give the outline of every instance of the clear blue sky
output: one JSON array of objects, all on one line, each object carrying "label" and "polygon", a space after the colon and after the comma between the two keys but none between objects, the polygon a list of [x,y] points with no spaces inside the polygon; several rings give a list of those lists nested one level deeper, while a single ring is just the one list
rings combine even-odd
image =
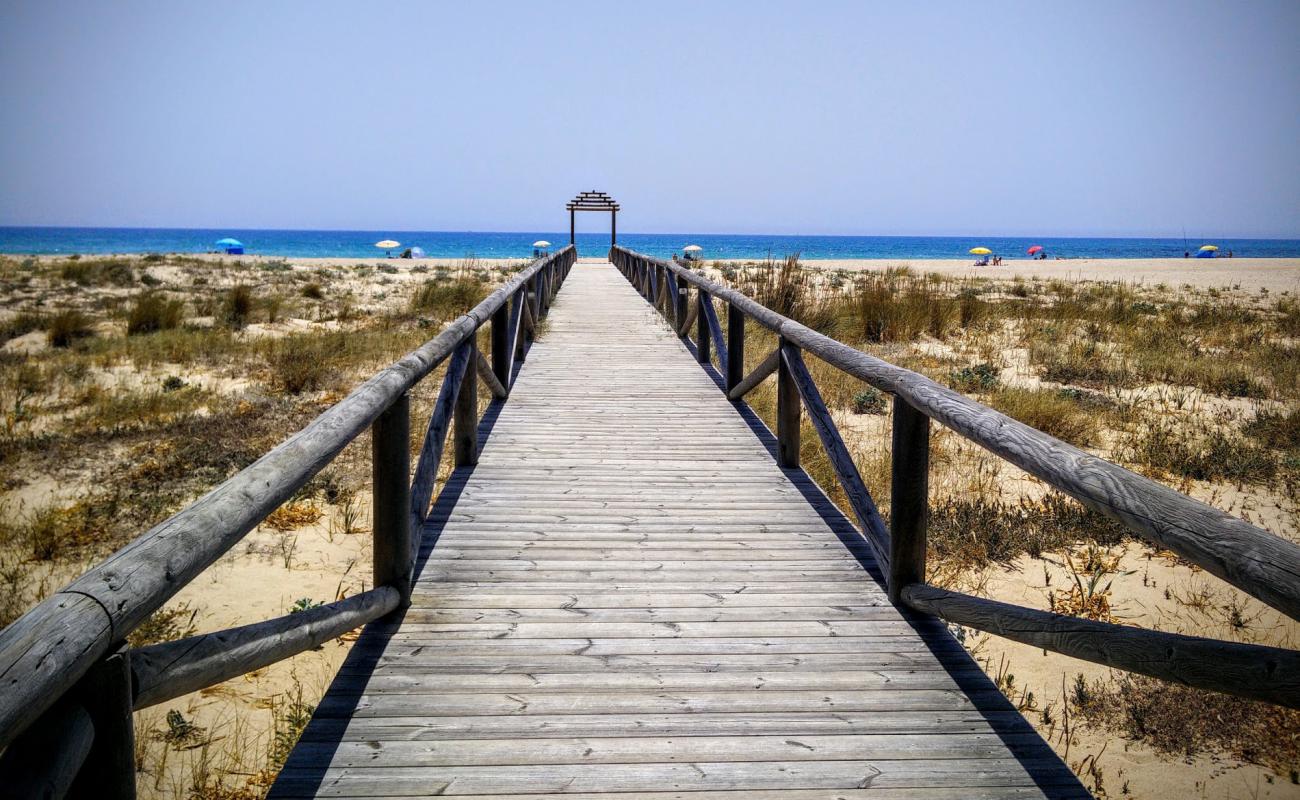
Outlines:
[{"label": "clear blue sky", "polygon": [[[1300,236],[1300,2],[909,3],[819,2],[218,3],[38,1],[4,3],[0,13],[0,224],[462,230],[557,230],[568,224],[562,204],[578,190],[603,189],[621,201],[620,229],[643,232],[1128,235],[1256,236]],[[588,214],[593,231],[607,221]]]}]

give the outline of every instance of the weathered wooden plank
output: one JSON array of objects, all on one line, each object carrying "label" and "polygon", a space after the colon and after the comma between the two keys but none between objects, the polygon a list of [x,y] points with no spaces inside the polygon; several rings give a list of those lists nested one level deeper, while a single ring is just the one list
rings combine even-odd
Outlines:
[{"label": "weathered wooden plank", "polygon": [[1039,765],[1034,760],[948,759],[943,760],[782,762],[698,762],[663,764],[551,765],[509,767],[378,767],[330,769],[317,789],[317,776],[287,767],[276,784],[289,794],[302,782],[323,797],[421,793],[451,796],[538,791],[558,793],[648,791],[670,785],[680,792],[726,789],[739,790],[777,790],[811,788],[834,788],[838,789],[937,786],[1032,786],[1036,783],[1027,770]]},{"label": "weathered wooden plank", "polygon": [[916,759],[1006,759],[1007,742],[995,733],[948,736],[863,734],[786,736],[719,736],[592,738],[557,738],[522,741],[511,739],[483,739],[467,741],[373,741],[318,745],[310,743],[300,746],[299,759],[331,757],[334,768],[355,768],[381,764],[385,767],[403,767],[576,764],[625,764],[704,761],[721,762],[752,761],[809,761],[871,759],[911,760]]},{"label": "weathered wooden plank", "polygon": [[780,364],[780,349],[776,348],[761,361],[750,374],[742,379],[728,391],[728,398],[732,400],[740,400],[768,377],[777,371]]}]

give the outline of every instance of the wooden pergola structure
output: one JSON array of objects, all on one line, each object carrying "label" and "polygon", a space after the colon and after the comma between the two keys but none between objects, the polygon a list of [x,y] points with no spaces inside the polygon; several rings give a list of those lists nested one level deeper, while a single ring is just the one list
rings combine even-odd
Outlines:
[{"label": "wooden pergola structure", "polygon": [[611,215],[611,246],[616,245],[616,216],[619,206],[610,196],[603,192],[593,190],[581,192],[565,206],[570,212],[570,243],[575,245],[575,216],[577,211],[609,211]]}]

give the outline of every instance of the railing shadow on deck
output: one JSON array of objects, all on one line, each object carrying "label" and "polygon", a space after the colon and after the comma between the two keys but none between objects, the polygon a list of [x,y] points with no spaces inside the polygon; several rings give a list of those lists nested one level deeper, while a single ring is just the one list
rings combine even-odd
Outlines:
[{"label": "railing shadow on deck", "polygon": [[[783,468],[798,467],[801,419],[805,410],[859,524],[855,534],[870,548],[885,577],[885,585],[893,604],[958,624],[1119,669],[1290,707],[1300,707],[1300,653],[1285,649],[1141,629],[1029,609],[929,586],[925,581],[930,421],[934,420],[1101,513],[1119,521],[1142,538],[1171,551],[1291,617],[1300,619],[1300,546],[1128,470],[1084,452],[934,382],[816,332],[689,268],[614,246],[609,259],[685,341],[702,365],[740,408],[747,393],[775,373],[778,379],[774,457]],[[828,365],[894,396],[891,524],[886,526],[802,357],[805,350]],[[778,335],[777,348],[746,376],[744,350],[746,321],[752,321]],[[728,326],[724,335],[714,301],[724,305]],[[720,370],[713,371],[711,350],[717,354]]]},{"label": "railing shadow on deck", "polygon": [[[450,437],[457,469],[473,469],[481,441],[494,422],[540,323],[577,256],[572,245],[534,261],[429,341],[371,378],[304,428],[203,497],[144,534],[0,632],[0,784],[14,796],[128,798],[135,796],[133,711],[211,686],[311,649],[367,623],[401,612],[409,602],[421,530],[427,520],[443,449]],[[123,640],[138,625],[245,536],[368,428],[372,431],[374,588],[334,603],[267,621],[142,648],[127,648]],[[444,362],[448,365],[411,478],[409,390]],[[366,671],[373,643],[392,628],[381,623],[363,635],[347,669]],[[496,399],[481,418],[477,412],[480,379]],[[477,350],[478,331],[490,325],[490,360]],[[451,482],[437,501],[453,504],[462,485]]]}]

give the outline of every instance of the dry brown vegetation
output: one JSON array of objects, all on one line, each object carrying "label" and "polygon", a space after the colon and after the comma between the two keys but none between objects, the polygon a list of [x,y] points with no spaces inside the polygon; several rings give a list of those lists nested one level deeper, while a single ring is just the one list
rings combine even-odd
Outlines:
[{"label": "dry brown vegetation", "polygon": [[[427,340],[518,267],[467,261],[453,268],[410,263],[330,267],[297,265],[284,261],[214,261],[172,256],[40,259],[0,258],[0,511],[0,625],[7,624],[83,570],[244,467],[316,416],[370,374]],[[224,685],[137,715],[137,756],[142,797],[256,798],[264,795],[324,688],[323,675],[347,650],[337,645],[251,677],[256,693]],[[281,569],[329,592],[304,589],[288,610],[307,608],[365,588],[369,569],[354,557],[368,522],[368,441],[358,440],[229,556],[233,569]],[[283,613],[285,609],[241,609],[218,584],[207,590],[197,583],[180,598],[156,613],[130,635],[131,645],[141,646]],[[436,374],[413,391],[413,412],[426,417],[439,382]]]},{"label": "dry brown vegetation", "polygon": [[[1300,540],[1300,308],[1295,297],[1179,287],[1027,280],[995,281],[918,274],[907,268],[862,272],[801,269],[796,257],[770,263],[714,263],[710,272],[773,309],[874,355],[925,374],[1033,427],[1170,485],[1292,540]],[[1009,584],[1018,589],[999,598],[1102,620],[1292,647],[1300,640],[1295,623],[1223,584],[1211,587],[1199,570],[1137,543],[1123,526],[1084,507],[950,432],[936,428],[932,444],[929,581],[995,596]],[[969,631],[965,641],[1017,707],[1043,713],[1038,726],[1098,797],[1131,794],[1132,767],[1115,767],[1104,745],[1115,735],[1166,760],[1199,754],[1218,761],[1262,765],[1267,783],[1291,783],[1300,767],[1300,720],[1291,712],[1137,676],[1096,677],[1090,684],[1090,707],[1050,682],[1030,688],[1010,674],[1010,649],[991,637]],[[809,357],[810,368],[878,505],[888,517],[890,409],[878,392]],[[812,427],[805,421],[800,455],[805,469],[846,512],[848,506]],[[752,324],[747,329],[747,368],[755,366],[775,345],[774,336]],[[747,398],[763,419],[774,427],[774,390],[770,381]],[[1060,677],[1081,662],[1040,653]],[[1142,597],[1125,588],[1137,582],[1135,561],[1145,553]],[[1087,725],[1060,728],[1062,710],[1069,710]],[[1026,580],[1042,563],[1043,583]],[[1059,692],[1059,698],[1043,712],[1042,699]],[[1032,664],[1036,681],[1052,669]]]}]

